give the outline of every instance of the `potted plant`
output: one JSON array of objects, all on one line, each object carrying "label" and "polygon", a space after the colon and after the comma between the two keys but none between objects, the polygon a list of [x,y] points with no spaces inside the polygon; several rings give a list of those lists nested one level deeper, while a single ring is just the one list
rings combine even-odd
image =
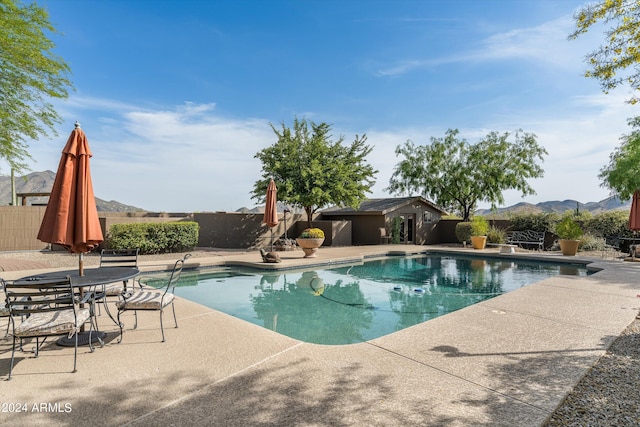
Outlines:
[{"label": "potted plant", "polygon": [[583,233],[582,229],[579,224],[568,216],[558,223],[555,228],[555,232],[559,238],[559,244],[563,255],[570,256],[575,256]]},{"label": "potted plant", "polygon": [[315,257],[318,249],[324,241],[325,236],[323,231],[318,228],[306,228],[300,235],[296,240],[298,244],[303,250],[305,254],[305,258],[311,257]]},{"label": "potted plant", "polygon": [[486,245],[487,236],[489,229],[489,225],[487,220],[482,216],[475,216],[471,223],[471,242],[474,249],[484,249]]}]

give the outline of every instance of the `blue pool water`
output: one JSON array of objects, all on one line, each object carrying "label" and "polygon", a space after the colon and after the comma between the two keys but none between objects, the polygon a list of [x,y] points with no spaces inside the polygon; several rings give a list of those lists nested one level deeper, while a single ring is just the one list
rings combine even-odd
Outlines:
[{"label": "blue pool water", "polygon": [[394,257],[369,261],[361,265],[344,266],[303,271],[270,272],[232,268],[227,270],[192,273],[183,272],[176,295],[302,341],[332,345],[362,342],[406,328],[558,274],[587,275],[588,270],[581,266],[497,259],[487,259],[431,254],[426,256]]}]

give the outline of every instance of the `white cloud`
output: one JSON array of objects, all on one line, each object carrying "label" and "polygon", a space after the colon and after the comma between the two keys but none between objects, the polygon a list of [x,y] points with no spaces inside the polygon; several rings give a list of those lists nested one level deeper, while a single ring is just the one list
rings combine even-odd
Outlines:
[{"label": "white cloud", "polygon": [[[249,195],[256,180],[260,178],[261,164],[253,155],[276,141],[266,119],[229,119],[218,115],[212,105],[185,104],[172,109],[155,110],[135,108],[129,110],[121,104],[103,100],[94,104],[115,106],[126,111],[106,111],[120,117],[115,120],[96,119],[83,126],[93,151],[92,170],[94,185],[98,197],[157,211],[232,211],[244,206],[255,206]],[[545,178],[531,182],[539,195],[525,199],[531,202],[558,199],[575,199],[582,202],[601,200],[609,195],[606,190],[599,187],[598,172],[607,162],[609,153],[619,144],[619,137],[629,131],[625,118],[633,115],[632,107],[624,103],[622,94],[575,97],[575,109],[562,117],[524,116],[516,113],[503,122],[490,123],[481,128],[460,128],[460,136],[473,143],[491,131],[515,131],[518,127],[536,134],[540,144],[547,148],[549,155],[544,162]],[[375,146],[367,161],[379,171],[371,197],[390,197],[383,189],[387,187],[394,167],[400,159],[395,156],[395,147],[411,140],[417,144],[429,143],[430,137],[442,137],[447,129],[435,127],[423,128],[368,129],[368,143]],[[57,142],[32,144],[31,151],[37,161],[32,170],[56,169],[67,132]],[[345,129],[334,129],[334,135],[344,135],[347,143],[353,139],[355,132]],[[522,201],[519,194],[506,192],[506,205]]]},{"label": "white cloud", "polygon": [[[103,100],[95,100],[91,107],[101,106],[106,112],[119,115],[119,120],[98,120],[83,125],[93,153],[91,166],[93,181],[97,197],[129,204],[150,210],[167,211],[179,211],[234,210],[243,206],[254,206],[249,195],[255,181],[260,178],[261,165],[254,155],[261,149],[273,142],[273,135],[267,121],[256,119],[237,120],[224,118],[215,114],[212,104],[200,105],[188,103],[171,110],[157,110],[141,109]],[[31,166],[33,170],[56,169],[67,133],[60,131],[59,142],[45,146],[33,144],[30,149],[38,163]],[[72,100],[71,105],[79,105]],[[83,102],[85,108],[90,106]]]},{"label": "white cloud", "polygon": [[476,62],[501,61],[516,59],[526,60],[536,64],[546,64],[561,69],[575,69],[579,65],[583,63],[583,59],[589,50],[596,46],[599,35],[595,30],[582,36],[578,39],[569,41],[567,38],[573,28],[572,17],[568,15],[533,27],[514,29],[505,32],[493,34],[472,45],[468,50],[451,55],[446,55],[439,57],[419,58],[412,58],[398,61],[385,66],[380,66],[375,74],[379,76],[396,76],[422,69],[448,64]]},{"label": "white cloud", "polygon": [[[520,194],[513,191],[505,192],[505,206],[524,201],[535,203],[543,201],[573,199],[582,202],[599,201],[609,196],[608,190],[600,186],[599,171],[608,161],[609,155],[619,143],[620,136],[629,132],[626,118],[635,115],[634,107],[624,103],[624,93],[575,97],[575,108],[562,116],[549,116],[543,111],[534,116],[516,112],[505,121],[489,123],[483,128],[460,128],[459,137],[473,143],[485,136],[491,131],[513,132],[520,128],[536,134],[539,144],[546,148],[549,153],[542,165],[545,172],[544,178],[530,181],[537,194],[523,200]],[[387,186],[394,167],[401,159],[395,157],[394,148],[409,139],[418,144],[428,144],[430,137],[443,138],[446,128],[411,128],[367,132],[369,144],[376,145],[369,158],[370,163],[379,171],[377,183],[372,197],[390,197],[381,190]]]},{"label": "white cloud", "polygon": [[[526,130],[537,134],[538,142],[550,152],[543,164],[545,171],[545,177],[532,183],[538,195],[526,197],[526,201],[536,203],[541,201],[573,199],[582,202],[599,201],[609,196],[608,190],[602,187],[598,176],[600,169],[608,163],[609,155],[620,142],[620,137],[630,131],[626,119],[635,115],[634,107],[624,102],[625,93],[616,93],[574,97],[574,107],[561,116],[549,117],[544,115],[544,111],[534,118],[516,114],[507,121],[496,126],[507,129],[515,123]],[[519,195],[510,193],[505,205],[510,205],[522,201]]]}]

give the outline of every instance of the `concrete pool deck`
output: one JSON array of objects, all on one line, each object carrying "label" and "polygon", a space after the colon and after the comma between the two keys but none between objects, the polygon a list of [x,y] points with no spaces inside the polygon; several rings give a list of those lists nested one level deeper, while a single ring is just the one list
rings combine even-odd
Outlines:
[{"label": "concrete pool deck", "polygon": [[[50,345],[35,359],[28,353],[17,353],[13,380],[0,382],[0,425],[200,425],[204,426],[291,425],[382,425],[386,426],[443,425],[539,426],[623,330],[635,319],[640,307],[638,275],[640,264],[595,258],[564,257],[550,253],[499,255],[497,248],[481,251],[428,246],[385,245],[320,249],[317,259],[303,259],[301,251],[279,253],[284,262],[265,266],[257,252],[216,254],[210,257],[189,259],[188,266],[201,268],[226,264],[253,264],[261,268],[295,268],[318,263],[340,263],[388,253],[421,252],[432,249],[513,258],[528,257],[567,261],[588,261],[601,271],[587,277],[557,276],[375,340],[344,346],[325,346],[301,342],[180,298],[176,301],[179,329],[174,329],[172,315],[165,316],[166,342],[161,344],[157,313],[140,313],[138,330],[131,330],[133,315],[125,317],[126,328],[123,343],[117,344],[117,327],[104,315],[99,318],[101,329],[108,331],[107,344],[93,353],[83,346],[78,352],[78,372],[72,375],[73,349]],[[7,377],[11,352],[11,340],[0,340],[0,381]],[[167,261],[142,262],[142,271],[156,271],[167,267]],[[10,280],[44,270],[3,271],[3,278]],[[6,327],[6,319],[0,319],[0,327]]]}]

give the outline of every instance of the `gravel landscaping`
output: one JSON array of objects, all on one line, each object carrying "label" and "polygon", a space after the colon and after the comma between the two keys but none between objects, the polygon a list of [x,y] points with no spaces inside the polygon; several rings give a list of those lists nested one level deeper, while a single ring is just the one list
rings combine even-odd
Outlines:
[{"label": "gravel landscaping", "polygon": [[592,368],[569,394],[564,401],[551,416],[545,426],[640,426],[640,320],[635,320],[611,346],[607,352]]}]

